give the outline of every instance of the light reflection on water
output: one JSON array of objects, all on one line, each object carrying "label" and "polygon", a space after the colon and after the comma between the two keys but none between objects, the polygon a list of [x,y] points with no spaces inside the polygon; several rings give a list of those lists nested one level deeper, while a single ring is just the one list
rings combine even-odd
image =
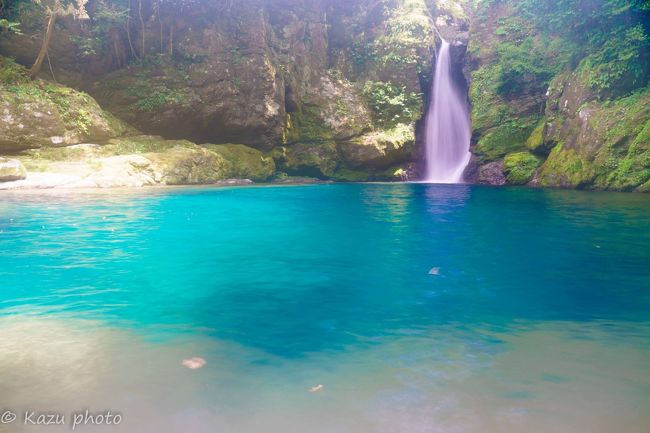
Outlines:
[{"label": "light reflection on water", "polygon": [[[178,189],[112,193],[1,194],[0,203],[0,407],[71,411],[83,408],[121,410],[125,423],[110,430],[129,432],[504,432],[647,432],[650,425],[650,310],[650,202],[646,196],[412,184],[390,185],[367,184],[267,188]],[[182,358],[202,355],[209,364],[193,372],[180,366]],[[326,387],[316,394],[306,391],[320,382]],[[430,267],[440,267],[440,276],[428,275]]]}]

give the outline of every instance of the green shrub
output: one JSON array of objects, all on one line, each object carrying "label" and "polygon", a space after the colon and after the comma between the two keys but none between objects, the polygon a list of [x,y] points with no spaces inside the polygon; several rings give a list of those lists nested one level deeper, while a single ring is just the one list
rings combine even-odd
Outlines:
[{"label": "green shrub", "polygon": [[17,64],[13,59],[5,57],[0,57],[0,84],[17,84],[25,82],[28,80],[28,73],[26,69],[22,66]]},{"label": "green shrub", "polygon": [[591,88],[599,92],[611,90],[623,93],[645,85],[648,80],[648,68],[646,56],[644,51],[650,43],[650,39],[640,24],[629,29],[619,28],[614,33],[622,36],[611,38],[604,43],[601,49],[586,57],[581,63],[578,71],[583,81]]},{"label": "green shrub", "polygon": [[420,116],[422,106],[420,93],[407,92],[405,87],[386,82],[376,81],[367,81],[363,89],[363,94],[373,112],[374,117],[378,124],[387,127],[393,127],[400,123],[411,123],[417,120]]},{"label": "green shrub", "polygon": [[528,183],[532,178],[535,172],[542,162],[542,159],[528,152],[518,152],[509,154],[503,159],[503,171],[509,184],[518,185],[522,185]]}]

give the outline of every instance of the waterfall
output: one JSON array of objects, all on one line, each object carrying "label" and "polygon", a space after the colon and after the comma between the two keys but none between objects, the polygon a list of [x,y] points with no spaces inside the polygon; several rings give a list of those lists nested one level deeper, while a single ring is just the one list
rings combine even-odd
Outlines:
[{"label": "waterfall", "polygon": [[470,159],[471,155],[469,151],[471,134],[470,128],[469,109],[466,96],[463,91],[459,90],[453,81],[450,54],[450,46],[447,41],[443,40],[437,57],[431,91],[431,99],[426,117],[425,131],[426,161],[425,182],[438,183],[456,183],[462,181],[462,174]]}]

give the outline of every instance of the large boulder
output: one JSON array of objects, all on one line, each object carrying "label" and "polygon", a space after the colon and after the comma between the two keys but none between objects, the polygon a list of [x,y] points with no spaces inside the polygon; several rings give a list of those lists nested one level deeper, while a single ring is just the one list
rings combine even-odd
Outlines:
[{"label": "large boulder", "polygon": [[67,87],[39,80],[32,81],[27,78],[26,70],[9,59],[0,57],[0,101],[0,152],[14,152],[26,149],[48,146],[63,146],[91,141],[102,142],[122,134],[127,130],[127,126],[102,109],[93,98],[86,94]]},{"label": "large boulder", "polygon": [[258,182],[269,180],[275,173],[275,163],[272,157],[264,154],[258,150],[241,144],[233,144],[209,145],[202,145],[212,151],[222,156],[226,161],[226,170],[228,178],[247,179]]},{"label": "large boulder", "polygon": [[24,179],[26,175],[26,171],[24,167],[20,161],[16,159],[11,159],[0,157],[0,182],[14,181],[17,180]]},{"label": "large boulder", "polygon": [[527,183],[531,180],[542,161],[539,157],[526,152],[515,152],[507,155],[504,159],[502,169],[503,173],[506,177],[507,183],[515,185],[522,185]]},{"label": "large boulder", "polygon": [[[26,168],[26,179],[22,180],[15,176],[3,183],[2,189],[11,188],[92,187],[138,187],[148,185],[220,184],[227,180],[231,183],[237,183],[268,180],[275,174],[273,160],[256,150],[239,144],[216,145],[200,145],[184,140],[167,140],[155,136],[139,135],[113,139],[105,144],[83,144],[61,147],[46,147],[24,151],[15,158]],[[8,165],[16,173],[16,161]]]},{"label": "large boulder", "polygon": [[373,131],[346,141],[342,141],[338,145],[342,160],[347,165],[353,168],[384,169],[400,163],[412,160],[414,156],[415,133],[413,125],[399,124],[389,130]]},{"label": "large boulder", "polygon": [[339,158],[336,147],[334,142],[326,143],[299,143],[279,148],[274,151],[274,156],[278,164],[279,170],[290,175],[297,176],[307,176],[322,179],[326,179],[333,176],[339,164]]},{"label": "large boulder", "polygon": [[476,183],[490,185],[500,186],[506,184],[506,179],[503,173],[503,160],[495,161],[483,165],[478,168],[478,173],[476,179]]}]

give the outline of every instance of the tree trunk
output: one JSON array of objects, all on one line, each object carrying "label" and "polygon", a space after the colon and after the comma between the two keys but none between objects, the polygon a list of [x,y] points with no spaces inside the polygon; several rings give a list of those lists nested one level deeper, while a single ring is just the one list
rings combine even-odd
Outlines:
[{"label": "tree trunk", "polygon": [[141,60],[144,61],[145,55],[145,26],[142,14],[142,0],[138,0],[138,8],[139,18],[141,26]]},{"label": "tree trunk", "polygon": [[125,27],[126,25],[126,32],[129,45],[132,56],[132,57],[137,59],[138,57],[133,46],[130,30],[131,7],[131,0],[128,0],[128,6],[127,17]]},{"label": "tree trunk", "polygon": [[38,55],[34,63],[29,72],[30,77],[33,78],[38,74],[47,55],[50,42],[52,37],[57,16],[57,12],[51,10],[49,17],[45,33],[41,47]]},{"label": "tree trunk", "polygon": [[170,57],[173,57],[173,42],[174,26],[173,21],[170,25],[169,32],[169,53]]}]

